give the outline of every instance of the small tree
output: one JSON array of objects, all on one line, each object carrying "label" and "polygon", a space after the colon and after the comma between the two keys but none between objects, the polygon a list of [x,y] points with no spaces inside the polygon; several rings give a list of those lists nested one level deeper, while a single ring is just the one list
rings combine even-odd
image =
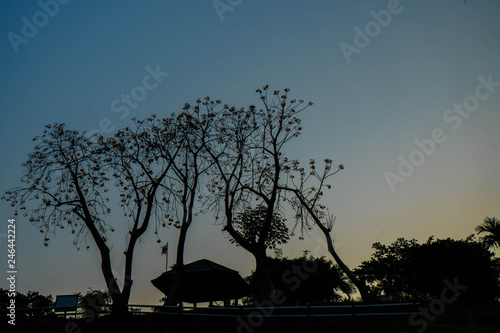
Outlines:
[{"label": "small tree", "polygon": [[81,308],[80,311],[84,314],[91,317],[99,316],[100,313],[104,313],[109,311],[112,300],[111,294],[105,290],[95,290],[91,289],[84,294],[86,295],[79,295],[79,300],[78,304]]},{"label": "small tree", "polygon": [[[42,315],[45,316],[53,314],[52,308],[55,304],[52,295],[45,296],[35,291],[29,291],[25,294],[19,292],[15,292],[15,305],[17,309],[38,309],[35,311],[22,311],[17,314],[18,317],[27,316],[38,316]],[[11,292],[7,289],[0,288],[0,306],[2,309],[2,311],[6,311],[8,307],[11,303],[12,296]]]},{"label": "small tree", "polygon": [[373,244],[372,247],[375,251],[372,255],[370,260],[362,263],[356,271],[363,278],[371,285],[372,292],[377,296],[384,295],[395,301],[418,299],[424,296],[417,292],[412,285],[412,275],[404,273],[408,266],[414,264],[410,260],[411,252],[420,245],[415,239],[409,240],[399,237],[396,241],[389,245],[384,245],[378,242]]},{"label": "small tree", "polygon": [[[271,276],[275,288],[281,291],[283,302],[281,305],[293,306],[299,304],[310,304],[317,305],[328,304],[341,301],[349,297],[354,291],[354,287],[347,277],[339,267],[324,257],[316,258],[312,256],[308,257],[305,254],[303,257],[291,259],[285,258],[270,258]],[[254,272],[246,278],[251,284],[255,281]],[[302,267],[314,268],[305,272]]]},{"label": "small tree", "polygon": [[[36,291],[28,291],[28,292],[25,296],[25,300],[27,304],[28,307],[33,309],[40,308],[50,308],[54,306],[55,304],[52,295],[45,296]],[[51,309],[45,309],[40,312],[35,313],[38,314],[43,314],[45,315],[51,313]]]}]

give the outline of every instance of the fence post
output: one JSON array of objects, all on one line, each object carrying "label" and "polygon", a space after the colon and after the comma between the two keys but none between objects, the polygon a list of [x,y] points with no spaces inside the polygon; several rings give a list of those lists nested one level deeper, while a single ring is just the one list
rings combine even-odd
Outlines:
[{"label": "fence post", "polygon": [[180,317],[182,310],[182,306],[183,306],[182,302],[179,302],[179,304],[177,313]]}]

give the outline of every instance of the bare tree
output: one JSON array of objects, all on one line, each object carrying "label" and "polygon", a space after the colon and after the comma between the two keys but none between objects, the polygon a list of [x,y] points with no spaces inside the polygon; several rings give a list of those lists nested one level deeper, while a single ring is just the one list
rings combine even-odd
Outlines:
[{"label": "bare tree", "polygon": [[[169,175],[173,170],[173,159],[165,158],[155,149],[155,138],[152,134],[161,122],[153,116],[144,120],[137,120],[133,119],[135,123],[134,128],[126,128],[117,132],[114,137],[104,142],[99,152],[104,155],[103,161],[112,173],[116,187],[120,189],[120,204],[124,211],[124,216],[129,224],[129,230],[127,236],[127,245],[125,251],[125,264],[124,281],[122,290],[110,290],[115,305],[115,299],[120,295],[125,305],[129,302],[132,284],[132,266],[134,249],[136,244],[144,234],[150,225],[152,219],[155,224],[155,234],[158,235],[158,228],[161,226],[165,228],[172,209],[170,202],[172,195],[169,179]],[[173,144],[177,136],[177,129],[172,118],[161,119],[163,131],[164,150],[171,149],[171,155],[175,156],[179,149]]]},{"label": "bare tree", "polygon": [[[26,170],[21,180],[26,186],[14,188],[7,192],[3,198],[11,202],[17,216],[19,209],[45,235],[44,245],[48,245],[50,235],[61,229],[69,228],[75,236],[74,243],[77,247],[81,240],[89,247],[87,238],[89,234],[99,250],[103,276],[113,301],[113,313],[126,313],[132,284],[131,276],[133,253],[136,243],[147,229],[153,217],[158,224],[166,215],[166,206],[159,200],[158,189],[164,189],[164,183],[171,164],[159,158],[150,147],[149,126],[153,126],[155,122],[154,117],[144,121],[137,121],[134,130],[128,128],[118,132],[114,138],[105,141],[101,136],[97,141],[86,137],[86,133],[64,129],[64,124],[47,125],[43,135],[34,139],[38,144],[23,165]],[[121,204],[124,209],[124,219],[129,222],[129,228],[127,244],[125,251],[125,277],[122,290],[118,285],[112,269],[108,232],[113,232],[114,228],[105,221],[110,213],[107,185],[113,176],[121,192]],[[169,200],[163,195],[163,201]]]},{"label": "bare tree", "polygon": [[[216,120],[214,128],[204,145],[213,162],[212,177],[208,187],[211,194],[208,198],[208,207],[215,210],[217,218],[221,212],[224,216],[224,230],[228,232],[234,241],[253,255],[256,262],[255,278],[260,288],[255,298],[259,300],[268,298],[273,294],[274,289],[269,272],[266,253],[269,236],[275,215],[282,210],[280,202],[281,197],[280,178],[289,168],[287,159],[283,156],[286,144],[300,134],[300,119],[295,115],[313,103],[305,104],[303,100],[288,99],[289,88],[282,93],[275,91],[268,97],[269,89],[267,85],[258,91],[263,106],[260,110],[251,104],[248,109],[225,106],[223,111],[216,114]],[[253,242],[246,238],[235,226],[236,216],[248,209],[252,209],[253,204],[259,204],[265,211],[265,218],[261,225],[257,240]]]},{"label": "bare tree", "polygon": [[[177,132],[174,140],[164,134],[170,128],[169,123],[164,123],[165,127],[161,126],[156,128],[154,132],[153,148],[160,154],[161,158],[172,162],[172,175],[169,179],[174,207],[172,211],[176,219],[174,226],[180,229],[176,255],[176,273],[169,293],[165,305],[175,305],[178,301],[179,294],[184,267],[184,251],[187,232],[193,221],[194,214],[197,214],[195,204],[202,196],[200,192],[200,182],[211,165],[210,160],[204,155],[203,142],[208,135],[213,125],[213,111],[220,102],[212,102],[206,99],[203,103],[199,98],[193,107],[186,103],[182,111],[173,121]],[[171,149],[171,145],[176,146],[175,150]]]}]

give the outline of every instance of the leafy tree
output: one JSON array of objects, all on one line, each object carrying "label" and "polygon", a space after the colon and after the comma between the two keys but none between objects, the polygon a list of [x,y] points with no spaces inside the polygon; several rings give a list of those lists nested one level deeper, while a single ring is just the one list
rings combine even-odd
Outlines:
[{"label": "leafy tree", "polygon": [[483,244],[476,241],[471,236],[464,240],[442,239],[435,240],[431,236],[426,243],[419,244],[414,240],[400,239],[388,246],[376,242],[373,246],[375,251],[370,260],[362,263],[357,272],[368,281],[374,285],[374,290],[389,297],[394,300],[419,299],[431,299],[441,297],[441,292],[447,286],[443,283],[446,280],[452,283],[457,280],[460,285],[465,285],[466,289],[459,295],[462,299],[472,302],[487,302],[492,301],[500,295],[499,284],[499,272],[496,264],[492,259],[493,254],[486,249]]},{"label": "leafy tree", "polygon": [[[54,306],[55,304],[52,295],[45,296],[40,294],[39,292],[33,291],[28,291],[28,292],[25,297],[26,303],[27,303],[27,307],[32,308],[49,308]],[[44,315],[52,311],[48,309],[42,312]]]},{"label": "leafy tree", "polygon": [[[354,291],[354,287],[347,277],[339,267],[325,257],[315,258],[311,256],[307,258],[304,254],[304,257],[292,259],[284,258],[270,258],[271,276],[276,290],[280,290],[283,296],[279,298],[284,300],[283,305],[311,304],[316,305],[327,304],[340,301],[351,295]],[[255,271],[246,278],[252,286],[255,282]]]},{"label": "leafy tree", "polygon": [[495,249],[496,248],[500,248],[500,222],[497,218],[493,217],[485,217],[483,224],[476,227],[476,232],[479,234],[483,233],[483,232],[488,234],[480,238],[488,247]]},{"label": "leafy tree", "polygon": [[[249,208],[242,213],[237,214],[234,221],[236,230],[249,242],[253,244],[257,244],[261,235],[264,223],[265,223],[267,214],[267,208],[261,205],[260,205],[253,209]],[[273,250],[279,250],[278,246],[286,243],[290,239],[288,227],[286,225],[284,217],[277,213],[274,213],[270,231],[269,231],[268,236],[265,242],[266,247]],[[229,242],[238,244],[233,238]]]},{"label": "leafy tree", "polygon": [[95,290],[91,289],[83,295],[79,295],[79,300],[78,304],[81,308],[80,311],[88,316],[94,317],[95,316],[99,316],[100,313],[109,311],[112,302],[112,298],[110,292],[106,290]]},{"label": "leafy tree", "polygon": [[[29,309],[50,308],[55,305],[52,295],[45,296],[40,294],[41,293],[33,291],[29,291],[25,294],[19,292],[15,292],[15,304],[17,309]],[[3,311],[5,311],[9,305],[11,299],[9,290],[7,289],[0,288],[0,305]],[[16,316],[22,316],[26,315],[29,316],[48,315],[52,313],[52,309],[40,309],[42,310],[31,311],[27,311],[19,312]]]},{"label": "leafy tree", "polygon": [[377,295],[384,295],[390,297],[391,300],[402,300],[414,298],[418,298],[421,296],[412,286],[412,277],[406,272],[412,264],[410,261],[411,250],[419,246],[415,239],[409,240],[402,238],[398,238],[395,242],[389,245],[384,245],[378,242],[373,244],[372,247],[375,251],[372,255],[370,261],[364,261],[355,272],[370,283],[372,292]]}]

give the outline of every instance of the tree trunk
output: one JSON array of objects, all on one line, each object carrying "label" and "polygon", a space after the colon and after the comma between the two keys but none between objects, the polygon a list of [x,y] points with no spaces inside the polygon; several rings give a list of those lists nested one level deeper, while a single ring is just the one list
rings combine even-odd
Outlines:
[{"label": "tree trunk", "polygon": [[122,317],[127,315],[128,313],[128,306],[127,302],[123,299],[123,295],[120,293],[115,293],[111,292],[112,300],[111,312],[113,316],[115,316]]},{"label": "tree trunk", "polygon": [[181,227],[177,249],[176,258],[176,265],[174,278],[165,302],[165,305],[176,305],[178,302],[181,286],[184,269],[184,262],[183,262],[185,242],[187,234],[187,231],[189,226],[184,222]]},{"label": "tree trunk", "polygon": [[122,290],[122,298],[124,303],[128,304],[131,292],[133,282],[132,277],[132,273],[133,255],[135,246],[138,236],[132,234],[129,243],[129,245],[125,253],[125,267],[124,284]]},{"label": "tree trunk", "polygon": [[256,262],[255,279],[253,287],[254,293],[254,300],[261,301],[271,299],[274,293],[274,285],[273,285],[267,262],[267,257],[264,250],[258,250],[251,254],[253,254],[255,258]]},{"label": "tree trunk", "polygon": [[299,190],[290,190],[295,193],[296,196],[299,200],[302,205],[308,212],[317,226],[318,226],[325,236],[327,242],[328,250],[342,270],[357,288],[361,294],[362,300],[368,302],[373,300],[373,296],[371,295],[370,290],[365,281],[362,281],[356,277],[356,275],[345,265],[336,252],[333,246],[333,243],[330,232],[331,230],[324,226],[312,208],[307,202]]},{"label": "tree trunk", "polygon": [[345,265],[336,252],[333,246],[333,242],[329,230],[325,228],[320,228],[323,232],[327,241],[328,250],[333,257],[335,261],[351,281],[356,287],[360,293],[363,301],[368,302],[372,301],[373,298],[365,282],[357,278],[355,274]]},{"label": "tree trunk", "polygon": [[106,282],[106,286],[111,294],[112,300],[112,313],[115,315],[125,315],[128,311],[127,303],[124,299],[122,294],[116,282],[116,278],[114,276],[112,272],[110,259],[109,250],[100,250],[101,258],[101,269]]},{"label": "tree trunk", "polygon": [[239,234],[234,228],[232,224],[232,214],[230,209],[226,208],[226,214],[227,222],[223,230],[228,232],[238,244],[253,255],[256,262],[255,277],[255,281],[253,281],[252,290],[253,296],[257,301],[268,300],[274,293],[274,287],[271,278],[267,262],[266,247],[265,243],[251,243]]}]

